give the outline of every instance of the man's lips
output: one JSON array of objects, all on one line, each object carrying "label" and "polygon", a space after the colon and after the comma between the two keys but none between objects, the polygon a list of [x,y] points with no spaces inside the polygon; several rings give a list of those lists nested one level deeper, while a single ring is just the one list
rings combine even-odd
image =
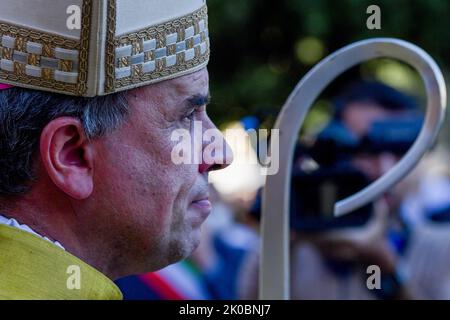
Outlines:
[{"label": "man's lips", "polygon": [[203,198],[205,199],[196,200],[192,202],[192,204],[197,206],[200,207],[207,209],[211,209],[212,207],[210,200],[207,198]]},{"label": "man's lips", "polygon": [[200,221],[198,221],[200,224],[208,217],[211,212],[212,208],[212,205],[209,199],[209,197],[202,197],[197,200],[192,201],[191,206],[194,210],[200,213],[200,216],[197,218],[200,218]]}]

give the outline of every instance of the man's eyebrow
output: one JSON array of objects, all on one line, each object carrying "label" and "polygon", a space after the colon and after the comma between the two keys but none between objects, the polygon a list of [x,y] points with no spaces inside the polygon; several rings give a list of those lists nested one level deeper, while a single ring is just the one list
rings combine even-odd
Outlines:
[{"label": "man's eyebrow", "polygon": [[195,108],[203,106],[209,104],[211,99],[209,92],[207,95],[200,95],[202,94],[195,95],[187,99],[187,103],[191,108]]}]

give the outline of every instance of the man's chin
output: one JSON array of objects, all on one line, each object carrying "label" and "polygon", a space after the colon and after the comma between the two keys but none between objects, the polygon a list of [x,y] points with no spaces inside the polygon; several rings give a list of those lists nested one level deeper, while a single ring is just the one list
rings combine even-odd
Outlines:
[{"label": "man's chin", "polygon": [[200,228],[196,228],[198,229],[192,231],[192,233],[189,246],[187,247],[185,251],[185,256],[182,258],[184,259],[192,255],[195,250],[197,249],[200,244],[201,240],[201,232]]},{"label": "man's chin", "polygon": [[174,246],[172,250],[170,250],[171,253],[169,257],[169,264],[173,264],[178,262],[189,257],[197,248],[200,244],[201,235],[200,228],[196,228],[196,230],[192,230],[190,235],[189,240],[185,241]]}]

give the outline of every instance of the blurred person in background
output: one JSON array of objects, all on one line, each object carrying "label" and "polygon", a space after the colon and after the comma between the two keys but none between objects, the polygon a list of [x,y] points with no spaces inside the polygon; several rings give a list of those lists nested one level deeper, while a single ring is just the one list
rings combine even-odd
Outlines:
[{"label": "blurred person in background", "polygon": [[[395,189],[376,202],[342,218],[332,219],[332,207],[337,200],[350,195],[381,176],[393,166],[409,148],[420,130],[422,118],[413,99],[381,83],[361,82],[349,87],[334,100],[336,111],[335,118],[319,135],[315,145],[307,149],[316,167],[312,169],[304,165],[306,156],[302,150],[295,153],[291,199],[291,295],[293,299],[409,299],[418,298],[441,299],[450,298],[450,252],[445,245],[450,239],[450,229],[442,224],[412,228],[399,213],[403,194]],[[241,298],[257,298],[257,273],[259,256],[255,254],[249,257],[241,272]],[[372,265],[379,266],[381,273],[381,289],[369,290],[367,286],[367,268]],[[259,207],[253,209],[259,215]]]},{"label": "blurred person in background", "polygon": [[428,224],[432,222],[446,224],[450,223],[450,181],[449,154],[445,147],[441,146],[434,152],[425,156],[416,169],[411,172],[395,189],[395,190],[403,200],[400,206],[400,213],[403,219],[412,227],[419,227]]}]

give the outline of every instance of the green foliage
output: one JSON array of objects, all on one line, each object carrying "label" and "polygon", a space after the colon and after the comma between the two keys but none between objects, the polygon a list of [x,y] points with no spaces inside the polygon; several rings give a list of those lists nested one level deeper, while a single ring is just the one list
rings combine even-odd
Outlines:
[{"label": "green foliage", "polygon": [[[211,116],[219,125],[252,114],[259,116],[263,120],[274,119],[285,100],[301,77],[320,59],[339,48],[355,41],[372,37],[395,37],[411,41],[428,51],[437,61],[444,70],[448,70],[450,47],[450,0],[381,0],[377,1],[355,0],[281,0],[277,1],[255,0],[208,0],[212,51],[211,61],[209,67],[211,78],[211,90],[213,102],[209,110]],[[366,25],[367,15],[366,10],[370,4],[379,4],[382,14],[382,30],[367,30]],[[400,67],[394,65],[390,70],[377,71],[377,65],[363,68],[388,77]],[[410,88],[417,88],[418,84],[412,83]],[[387,64],[381,62],[380,68]]]}]

